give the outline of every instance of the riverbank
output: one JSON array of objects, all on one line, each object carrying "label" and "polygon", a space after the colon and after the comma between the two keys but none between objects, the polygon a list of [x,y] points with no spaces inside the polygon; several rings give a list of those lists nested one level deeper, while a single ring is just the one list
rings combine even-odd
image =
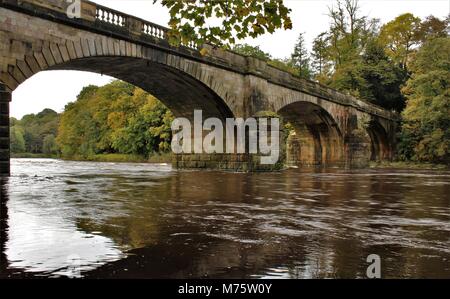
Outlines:
[{"label": "riverbank", "polygon": [[102,162],[127,163],[172,163],[172,154],[170,153],[155,154],[147,158],[138,155],[118,154],[103,154],[93,155],[88,157],[76,156],[68,158],[64,158],[53,155],[40,154],[28,153],[13,153],[10,158],[21,158],[34,159],[32,158],[41,159],[45,158],[52,159],[60,159],[70,161],[79,161]]},{"label": "riverbank", "polygon": [[409,162],[401,161],[383,161],[379,162],[370,162],[369,168],[388,169],[407,169],[430,170],[448,170],[450,169],[450,165],[441,164],[427,163],[420,163],[408,161]]},{"label": "riverbank", "polygon": [[[70,161],[81,161],[102,162],[125,163],[171,163],[173,158],[172,153],[155,154],[147,158],[138,155],[122,154],[100,154],[87,157],[77,156],[69,158],[62,158],[55,155],[38,154],[30,153],[12,153],[10,158],[44,159],[42,158],[59,159]],[[397,161],[382,161],[380,162],[370,162],[369,168],[382,169],[402,169],[435,170],[450,170],[450,165],[440,164]]]}]

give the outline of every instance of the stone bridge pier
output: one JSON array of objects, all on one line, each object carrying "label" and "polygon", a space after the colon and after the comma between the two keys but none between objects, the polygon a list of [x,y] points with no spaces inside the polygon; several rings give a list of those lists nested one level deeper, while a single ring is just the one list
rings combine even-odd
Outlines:
[{"label": "stone bridge pier", "polygon": [[9,107],[11,99],[11,93],[6,91],[6,89],[4,85],[0,83],[0,176],[10,176],[10,132]]}]

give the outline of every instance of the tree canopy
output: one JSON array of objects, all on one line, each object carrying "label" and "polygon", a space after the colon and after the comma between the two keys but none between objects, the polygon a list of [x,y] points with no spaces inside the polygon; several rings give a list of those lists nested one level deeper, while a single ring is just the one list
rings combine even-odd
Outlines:
[{"label": "tree canopy", "polygon": [[56,139],[63,157],[87,157],[98,154],[111,153],[133,154],[147,157],[154,152],[168,151],[170,147],[172,114],[164,105],[155,98],[142,90],[130,84],[120,81],[115,81],[102,87],[90,86],[84,88],[80,93],[76,102],[67,105],[61,117],[59,128],[59,133]]},{"label": "tree canopy", "polygon": [[21,120],[13,119],[11,121],[10,133],[11,139],[11,151],[14,153],[21,153],[25,152],[32,153],[43,153],[44,151],[45,139],[49,140],[49,136],[53,136],[53,138],[57,135],[59,116],[56,112],[50,109],[44,109],[43,111],[37,114],[33,114],[25,115]]},{"label": "tree canopy", "polygon": [[272,33],[277,29],[292,29],[292,22],[289,15],[291,10],[285,6],[283,0],[227,0],[219,1],[197,0],[184,1],[172,0],[154,0],[154,2],[160,1],[162,5],[169,9],[170,17],[169,25],[171,29],[169,33],[169,39],[172,44],[186,43],[192,41],[196,42],[199,46],[205,43],[222,46],[229,46],[235,44],[236,40],[241,40],[248,37],[254,38],[266,33]]},{"label": "tree canopy", "polygon": [[382,27],[379,38],[382,43],[386,46],[386,50],[389,56],[404,69],[407,69],[407,64],[415,47],[420,43],[421,37],[420,39],[421,20],[410,13],[406,13],[399,16]]},{"label": "tree canopy", "polygon": [[437,162],[450,163],[450,38],[435,38],[426,43],[418,52],[411,64],[412,75],[403,90],[407,98],[407,108],[402,112],[403,120],[400,153],[403,158],[419,161]]},{"label": "tree canopy", "polygon": [[170,148],[172,113],[157,99],[140,89],[122,81],[114,81],[102,87],[90,85],[83,88],[74,102],[67,104],[63,113],[59,114],[50,109],[46,109],[36,115],[32,114],[24,116],[20,121],[11,117],[11,152],[16,153],[23,153],[44,154],[48,156],[58,155],[64,158],[88,159],[99,154],[129,154],[147,158],[153,153],[167,152]]}]

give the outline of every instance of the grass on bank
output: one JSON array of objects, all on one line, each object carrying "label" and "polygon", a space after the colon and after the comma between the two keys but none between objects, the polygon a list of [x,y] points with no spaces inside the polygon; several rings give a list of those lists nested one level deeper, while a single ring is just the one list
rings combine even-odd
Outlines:
[{"label": "grass on bank", "polygon": [[378,161],[376,162],[370,162],[370,168],[383,168],[402,169],[406,169],[439,170],[446,170],[450,169],[450,165],[442,164],[426,163],[420,162],[422,163],[407,161]]}]

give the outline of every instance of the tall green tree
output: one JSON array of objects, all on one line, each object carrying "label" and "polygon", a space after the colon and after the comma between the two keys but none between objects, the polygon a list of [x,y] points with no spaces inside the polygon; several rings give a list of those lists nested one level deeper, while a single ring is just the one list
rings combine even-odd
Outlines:
[{"label": "tall green tree", "polygon": [[25,115],[18,123],[23,129],[23,135],[25,142],[25,151],[31,153],[43,153],[43,141],[45,137],[50,134],[55,135],[57,134],[57,131],[59,119],[59,115],[54,111],[50,109],[44,109],[43,111],[37,114],[33,114]]},{"label": "tall green tree", "polygon": [[327,40],[329,44],[327,49],[328,59],[332,65],[333,72],[325,83],[338,90],[349,93],[360,98],[361,96],[360,90],[366,88],[366,83],[360,72],[359,67],[363,62],[361,56],[368,42],[373,39],[376,34],[378,26],[378,20],[368,18],[367,16],[361,15],[359,1],[355,0],[346,0],[344,1],[338,0],[335,6],[331,7],[329,11],[330,23],[331,23]]},{"label": "tall green tree", "polygon": [[368,43],[362,56],[362,62],[355,67],[361,78],[361,83],[358,87],[360,96],[369,101],[384,108],[401,112],[405,106],[405,99],[401,91],[402,86],[406,79],[407,75],[405,71],[394,63],[386,54],[382,45],[375,39]]},{"label": "tall green tree", "polygon": [[18,125],[14,125],[10,127],[10,149],[12,153],[24,153],[26,149],[25,144],[24,133],[23,128]]},{"label": "tall green tree", "polygon": [[378,24],[378,20],[374,19],[369,19],[367,16],[361,15],[360,8],[358,0],[337,0],[335,5],[329,8],[330,28],[328,32],[328,37],[329,45],[328,50],[330,57],[334,64],[334,68],[336,69],[343,65],[351,63],[358,59],[361,52],[365,45],[373,36],[376,32]]},{"label": "tall green tree", "polygon": [[403,121],[399,153],[404,158],[419,161],[450,163],[450,38],[435,38],[428,41],[418,52],[410,66],[412,74],[406,86],[403,90],[407,98],[407,106],[402,114]]},{"label": "tall green tree", "polygon": [[419,32],[420,32],[421,20],[410,13],[406,13],[399,16],[393,20],[382,26],[379,38],[381,43],[386,47],[387,54],[404,69],[407,70],[408,63],[412,54],[420,43],[421,38]]},{"label": "tall green tree", "polygon": [[294,50],[291,56],[291,63],[294,68],[297,72],[300,77],[310,79],[312,74],[310,63],[310,56],[305,43],[304,33],[301,33],[298,38],[294,48]]},{"label": "tall green tree", "polygon": [[313,42],[312,52],[311,57],[312,55],[312,63],[313,71],[315,74],[316,79],[320,82],[324,82],[326,77],[329,75],[330,68],[329,59],[328,61],[329,56],[328,51],[328,32],[323,32],[316,37]]}]

